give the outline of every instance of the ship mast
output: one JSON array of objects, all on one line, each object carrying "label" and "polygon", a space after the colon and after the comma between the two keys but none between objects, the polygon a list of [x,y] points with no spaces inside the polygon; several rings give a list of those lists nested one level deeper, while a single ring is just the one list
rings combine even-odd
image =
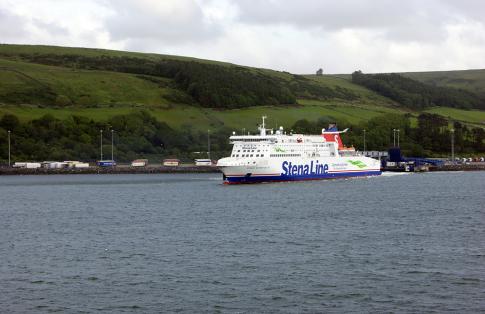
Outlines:
[{"label": "ship mast", "polygon": [[262,125],[260,127],[260,135],[262,136],[266,136],[265,122],[265,118],[266,120],[267,116],[262,116]]}]

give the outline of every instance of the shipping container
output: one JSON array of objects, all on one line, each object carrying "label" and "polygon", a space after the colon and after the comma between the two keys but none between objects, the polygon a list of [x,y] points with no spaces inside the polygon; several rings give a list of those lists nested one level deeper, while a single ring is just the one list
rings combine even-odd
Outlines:
[{"label": "shipping container", "polygon": [[162,164],[164,165],[162,166],[179,166],[180,164],[180,160],[178,159],[165,159]]},{"label": "shipping container", "polygon": [[136,159],[131,162],[131,166],[134,167],[144,167],[148,165],[148,160],[146,159]]},{"label": "shipping container", "polygon": [[116,162],[113,160],[101,160],[97,162],[97,165],[100,167],[111,167],[116,166]]},{"label": "shipping container", "polygon": [[89,166],[89,163],[83,163],[79,162],[79,163],[74,164],[74,168],[80,169],[83,168],[81,169],[89,168],[90,164]]},{"label": "shipping container", "polygon": [[30,169],[34,169],[41,168],[41,163],[26,163],[25,166],[25,168]]},{"label": "shipping container", "polygon": [[210,166],[212,165],[212,161],[209,159],[195,159],[195,165],[198,166]]}]

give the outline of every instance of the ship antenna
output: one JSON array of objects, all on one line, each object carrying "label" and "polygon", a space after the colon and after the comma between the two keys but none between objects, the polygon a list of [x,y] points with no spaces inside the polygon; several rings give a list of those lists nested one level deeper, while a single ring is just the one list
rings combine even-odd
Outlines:
[{"label": "ship antenna", "polygon": [[267,116],[262,116],[262,124],[260,130],[260,135],[262,136],[266,136],[265,122],[265,118],[266,120]]}]

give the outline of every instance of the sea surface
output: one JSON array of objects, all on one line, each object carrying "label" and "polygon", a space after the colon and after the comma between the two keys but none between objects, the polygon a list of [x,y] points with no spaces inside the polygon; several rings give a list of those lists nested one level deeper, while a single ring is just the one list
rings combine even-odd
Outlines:
[{"label": "sea surface", "polygon": [[218,174],[0,176],[0,313],[56,312],[101,312],[264,313],[342,313],[383,312],[410,313],[435,312],[470,313],[485,312],[485,172],[441,172],[340,180],[231,186],[222,185]]}]

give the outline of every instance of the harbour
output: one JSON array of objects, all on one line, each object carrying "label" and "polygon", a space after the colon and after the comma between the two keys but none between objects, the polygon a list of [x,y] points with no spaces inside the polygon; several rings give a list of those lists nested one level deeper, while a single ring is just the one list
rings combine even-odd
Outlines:
[{"label": "harbour", "polygon": [[96,311],[145,313],[160,312],[279,312],[283,309],[289,312],[399,312],[479,312],[484,308],[483,297],[485,274],[483,249],[484,229],[483,212],[485,172],[430,172],[426,173],[386,173],[377,177],[291,183],[247,185],[230,188],[221,184],[220,174],[173,174],[0,176],[0,253],[2,257],[0,272],[0,304],[3,312],[59,312]]}]

